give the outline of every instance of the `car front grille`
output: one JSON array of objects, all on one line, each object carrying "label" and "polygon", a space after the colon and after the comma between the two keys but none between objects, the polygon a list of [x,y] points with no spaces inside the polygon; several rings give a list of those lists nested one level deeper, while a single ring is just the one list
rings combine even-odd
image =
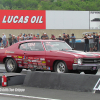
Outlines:
[{"label": "car front grille", "polygon": [[83,58],[82,61],[83,64],[96,64],[100,63],[100,58]]}]

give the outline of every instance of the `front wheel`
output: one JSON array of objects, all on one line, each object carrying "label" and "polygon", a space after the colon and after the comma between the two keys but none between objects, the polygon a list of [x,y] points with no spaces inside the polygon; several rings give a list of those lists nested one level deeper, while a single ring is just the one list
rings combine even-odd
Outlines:
[{"label": "front wheel", "polygon": [[95,75],[98,71],[99,70],[90,71],[92,70],[87,70],[83,72],[86,74],[94,74]]},{"label": "front wheel", "polygon": [[69,71],[65,62],[63,61],[57,61],[54,66],[54,71],[60,73],[68,73]]},{"label": "front wheel", "polygon": [[7,72],[13,72],[20,73],[22,70],[22,68],[19,68],[16,62],[13,58],[10,58],[6,60],[5,64],[5,68]]}]

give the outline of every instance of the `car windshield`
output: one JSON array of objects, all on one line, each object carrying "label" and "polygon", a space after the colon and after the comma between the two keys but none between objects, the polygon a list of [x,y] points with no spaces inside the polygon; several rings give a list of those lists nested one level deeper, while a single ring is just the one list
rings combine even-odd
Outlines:
[{"label": "car windshield", "polygon": [[72,50],[72,49],[66,42],[62,41],[62,42],[57,41],[59,42],[55,41],[50,42],[52,41],[48,42],[44,42],[44,45],[47,51],[56,50]]}]

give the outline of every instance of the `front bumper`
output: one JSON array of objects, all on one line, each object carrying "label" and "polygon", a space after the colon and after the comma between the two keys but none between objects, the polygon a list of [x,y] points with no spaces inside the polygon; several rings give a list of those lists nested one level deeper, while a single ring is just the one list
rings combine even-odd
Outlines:
[{"label": "front bumper", "polygon": [[100,68],[100,64],[85,64],[81,65],[77,64],[73,64],[73,70],[98,70]]}]

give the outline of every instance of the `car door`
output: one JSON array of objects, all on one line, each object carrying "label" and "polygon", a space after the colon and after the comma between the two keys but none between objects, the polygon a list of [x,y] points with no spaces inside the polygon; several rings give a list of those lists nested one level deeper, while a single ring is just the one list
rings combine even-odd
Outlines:
[{"label": "car door", "polygon": [[[43,42],[44,48],[45,46],[46,54],[45,58],[46,62],[46,65],[48,70],[53,70],[53,64],[55,60],[59,59],[58,56],[59,56],[57,52],[52,50],[51,48],[52,46],[51,42]],[[48,51],[48,49],[49,49],[49,50]]]},{"label": "car door", "polygon": [[38,42],[34,41],[32,42],[27,42],[26,44],[27,48],[26,49],[23,53],[24,54],[23,61],[23,66],[26,68],[32,68],[36,67],[38,69],[45,69],[46,67],[45,55],[45,51],[44,50],[41,42],[37,41]]}]

